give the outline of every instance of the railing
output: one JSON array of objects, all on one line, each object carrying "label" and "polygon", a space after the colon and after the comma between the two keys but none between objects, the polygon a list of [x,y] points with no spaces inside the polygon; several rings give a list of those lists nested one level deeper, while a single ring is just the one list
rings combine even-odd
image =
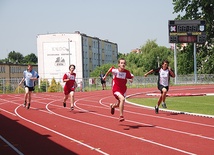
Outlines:
[{"label": "railing", "polygon": [[[214,84],[214,74],[200,74],[202,75],[197,75],[197,82],[195,82],[194,75],[181,75],[177,76],[176,83],[176,85],[180,85],[199,84]],[[35,88],[35,92],[63,92],[63,88],[64,84],[61,79],[54,79],[55,82],[52,82],[53,79],[39,79],[39,80],[36,84]],[[20,83],[21,79],[1,79],[0,77],[0,94],[13,93],[24,93],[24,89],[23,85],[19,87],[19,81]],[[83,79],[76,79],[78,86],[75,91],[89,91],[102,90],[102,86],[101,83],[100,78],[87,78]],[[135,76],[133,83],[127,82],[127,86],[133,88],[143,88],[147,87],[156,86],[157,84],[157,76],[151,75],[147,77],[139,76]],[[106,83],[107,89],[111,89],[112,80],[110,76],[106,79]],[[175,79],[171,78],[170,83],[172,85],[174,85]]]}]

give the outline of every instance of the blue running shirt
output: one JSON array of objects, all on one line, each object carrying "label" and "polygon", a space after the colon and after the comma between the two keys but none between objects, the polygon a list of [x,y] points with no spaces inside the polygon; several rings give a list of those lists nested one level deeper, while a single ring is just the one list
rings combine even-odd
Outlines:
[{"label": "blue running shirt", "polygon": [[23,72],[23,75],[25,79],[25,85],[29,87],[34,87],[34,81],[36,81],[31,79],[31,78],[35,78],[36,77],[37,78],[38,77],[38,73],[35,71],[34,70],[30,71],[30,72],[26,70],[26,71]]}]

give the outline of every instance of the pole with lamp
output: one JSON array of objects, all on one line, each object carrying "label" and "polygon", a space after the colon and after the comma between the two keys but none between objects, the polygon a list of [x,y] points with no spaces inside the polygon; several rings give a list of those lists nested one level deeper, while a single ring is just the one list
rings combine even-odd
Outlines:
[{"label": "pole with lamp", "polygon": [[156,67],[160,67],[159,60],[159,56],[157,56],[158,66]]},{"label": "pole with lamp", "polygon": [[69,65],[71,64],[70,60],[71,62],[70,57],[70,53],[71,55],[70,48],[70,42],[71,42],[73,41],[68,38],[68,49],[69,55],[68,53],[69,57]]}]

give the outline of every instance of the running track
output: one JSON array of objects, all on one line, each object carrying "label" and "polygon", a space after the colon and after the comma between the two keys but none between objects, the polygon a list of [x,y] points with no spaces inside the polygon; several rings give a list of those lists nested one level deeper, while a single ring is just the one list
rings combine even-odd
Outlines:
[{"label": "running track", "polygon": [[[71,112],[67,103],[66,109],[62,105],[63,93],[33,93],[32,98],[31,108],[28,110],[22,107],[23,99],[23,94],[10,94],[0,95],[0,155],[36,155],[40,154],[63,155],[97,155],[106,154],[117,155],[145,155],[149,154],[162,155],[176,155],[185,154],[192,155],[196,154],[201,155],[210,155],[214,153],[214,118],[205,117],[174,113],[161,110],[159,114],[155,114],[154,110],[126,103],[124,112],[125,122],[118,122],[119,113],[117,109],[114,115],[110,114],[109,104],[116,101],[112,95],[111,90],[103,90],[105,91],[83,92],[76,92],[75,97],[75,110]],[[181,92],[192,93],[214,93],[214,85],[202,85],[200,86],[192,86],[180,87],[176,86],[170,87],[170,93],[177,93]],[[156,88],[141,88],[137,89],[128,89],[127,94],[137,94],[142,95],[148,92],[156,92]]]}]

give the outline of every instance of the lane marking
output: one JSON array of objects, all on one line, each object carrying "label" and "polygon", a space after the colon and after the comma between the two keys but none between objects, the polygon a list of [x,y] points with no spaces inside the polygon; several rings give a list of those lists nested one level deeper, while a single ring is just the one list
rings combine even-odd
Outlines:
[{"label": "lane marking", "polygon": [[[172,110],[164,109],[160,109],[158,110],[163,111],[175,113],[185,114],[189,115],[198,116],[212,118],[214,118],[214,115],[210,115],[195,113],[193,113],[181,111]],[[130,94],[127,96],[126,97],[125,101],[130,104],[136,105],[139,106],[150,109],[155,109],[153,107],[149,106],[142,105],[132,102],[128,101],[127,98],[138,95],[146,94],[143,92],[140,93]]]},{"label": "lane marking", "polygon": [[19,150],[8,141],[3,137],[0,135],[0,139],[3,141],[17,153],[20,155],[25,155],[23,153],[19,151]]},{"label": "lane marking", "polygon": [[32,121],[26,118],[25,118],[18,114],[17,109],[21,106],[18,106],[15,110],[16,115],[22,119],[35,125],[47,130],[56,134],[70,140],[75,142],[86,147],[92,149],[90,150],[94,150],[104,155],[110,155],[102,151],[101,150],[86,144],[82,142],[72,138],[68,136],[54,130],[42,125]]},{"label": "lane marking", "polygon": [[16,114],[10,112],[1,108],[0,109],[0,110],[5,112],[14,116],[16,116]]},{"label": "lane marking", "polygon": [[[98,128],[112,132],[126,136],[134,139],[138,139],[138,140],[150,143],[156,145],[166,148],[180,152],[185,153],[190,155],[194,155],[196,154],[183,150],[173,147],[166,145],[156,142],[149,140],[139,137],[128,134],[118,131],[108,128],[94,124],[93,124],[79,120],[72,118],[56,113],[52,111],[48,108],[49,104],[51,104],[51,102],[46,105],[47,110],[60,117],[70,120],[83,124],[84,124]],[[107,115],[98,115],[101,116],[107,117]],[[88,111],[83,109],[82,109],[84,111]],[[77,101],[79,100],[75,101],[75,104]],[[90,111],[89,113],[91,113]],[[95,114],[94,112],[93,114]],[[108,117],[110,117],[109,115]]]}]

